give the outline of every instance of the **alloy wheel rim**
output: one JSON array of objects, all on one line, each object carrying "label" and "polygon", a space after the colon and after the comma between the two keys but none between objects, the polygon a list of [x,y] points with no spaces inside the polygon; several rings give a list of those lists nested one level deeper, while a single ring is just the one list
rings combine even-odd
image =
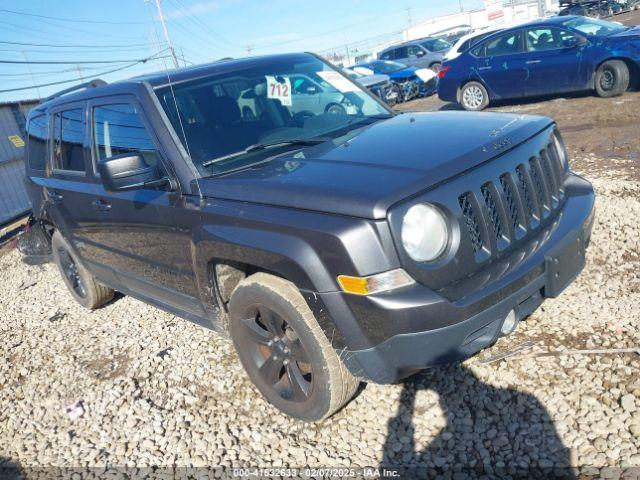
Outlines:
[{"label": "alloy wheel rim", "polygon": [[615,83],[615,78],[614,73],[610,70],[606,69],[608,70],[604,70],[603,74],[600,80],[600,83],[601,87],[605,90],[611,90],[613,87]]},{"label": "alloy wheel rim", "polygon": [[63,249],[59,249],[58,252],[63,273],[69,282],[74,292],[81,297],[86,297],[86,289],[79,273],[77,265],[69,253]]},{"label": "alloy wheel rim", "polygon": [[302,403],[308,400],[312,393],[314,380],[313,371],[308,355],[296,331],[278,313],[263,305],[257,305],[240,323],[242,331],[241,339],[242,347],[248,354],[258,376],[276,395],[285,400],[298,403]]},{"label": "alloy wheel rim", "polygon": [[474,109],[478,109],[482,104],[484,100],[484,96],[480,88],[476,86],[472,86],[467,88],[466,88],[463,94],[463,101],[465,105],[469,108]]}]

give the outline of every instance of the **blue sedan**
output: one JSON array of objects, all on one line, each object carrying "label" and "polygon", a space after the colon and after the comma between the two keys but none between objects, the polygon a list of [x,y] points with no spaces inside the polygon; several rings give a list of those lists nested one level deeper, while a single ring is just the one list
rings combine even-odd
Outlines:
[{"label": "blue sedan", "polygon": [[632,83],[640,81],[640,27],[626,27],[616,23],[577,16],[564,16],[533,22],[497,32],[472,45],[458,57],[444,63],[439,74],[438,94],[441,100],[460,103],[466,110],[479,111],[487,107],[491,101],[505,99],[571,92],[595,90],[600,97],[610,97],[622,95]]}]

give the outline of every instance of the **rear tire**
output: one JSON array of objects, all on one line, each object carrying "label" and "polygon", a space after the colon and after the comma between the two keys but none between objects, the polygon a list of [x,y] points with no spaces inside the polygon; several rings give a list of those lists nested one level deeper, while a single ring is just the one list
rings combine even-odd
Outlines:
[{"label": "rear tire", "polygon": [[256,273],[240,282],[233,294],[229,304],[230,321],[229,326],[231,337],[243,367],[254,384],[267,400],[286,415],[306,421],[318,421],[329,417],[348,402],[356,392],[359,382],[346,368],[323,332],[309,307],[297,288],[291,282],[265,273]]},{"label": "rear tire", "polygon": [[472,81],[463,86],[460,92],[459,102],[464,109],[468,111],[481,111],[488,107],[490,101],[488,93],[484,86],[478,82]]},{"label": "rear tire", "polygon": [[115,292],[111,289],[96,282],[94,278],[86,269],[82,264],[65,238],[57,231],[52,235],[51,245],[53,258],[69,291],[73,297],[79,304],[88,309],[92,310],[100,307],[112,300]]},{"label": "rear tire", "polygon": [[597,70],[595,78],[595,88],[598,95],[604,98],[609,98],[623,95],[629,87],[630,83],[630,74],[628,66],[622,61],[618,60],[610,60],[603,63]]},{"label": "rear tire", "polygon": [[442,65],[440,62],[436,62],[432,64],[431,64],[429,68],[433,71],[437,73],[440,71]]}]

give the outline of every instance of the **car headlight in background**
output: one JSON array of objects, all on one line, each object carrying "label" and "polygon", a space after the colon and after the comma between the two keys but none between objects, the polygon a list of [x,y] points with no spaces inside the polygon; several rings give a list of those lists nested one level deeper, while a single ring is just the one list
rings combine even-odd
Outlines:
[{"label": "car headlight in background", "polygon": [[426,203],[422,203],[413,206],[408,210],[403,219],[401,235],[403,247],[412,259],[419,262],[426,262],[435,260],[445,252],[449,241],[449,229],[447,221],[444,215],[434,206]]},{"label": "car headlight in background", "polygon": [[568,156],[563,141],[562,141],[559,133],[556,133],[553,135],[554,139],[554,144],[560,160],[564,170],[566,171],[569,169],[568,160]]}]

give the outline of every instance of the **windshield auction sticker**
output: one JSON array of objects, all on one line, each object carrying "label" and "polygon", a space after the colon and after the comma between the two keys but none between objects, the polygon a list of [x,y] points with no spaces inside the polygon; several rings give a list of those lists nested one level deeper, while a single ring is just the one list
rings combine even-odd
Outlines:
[{"label": "windshield auction sticker", "polygon": [[320,77],[325,81],[342,93],[345,93],[358,91],[358,87],[347,79],[341,75],[337,72],[333,71],[321,71],[316,73]]},{"label": "windshield auction sticker", "polygon": [[283,106],[292,106],[291,85],[289,77],[283,77],[265,76],[267,83],[267,98],[279,100]]}]

